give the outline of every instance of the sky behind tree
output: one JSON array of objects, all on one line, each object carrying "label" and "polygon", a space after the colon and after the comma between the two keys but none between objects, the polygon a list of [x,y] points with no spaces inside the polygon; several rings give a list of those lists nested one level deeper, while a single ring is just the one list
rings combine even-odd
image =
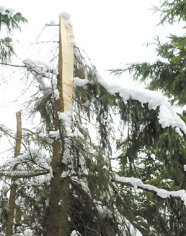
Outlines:
[{"label": "sky behind tree", "polygon": [[[120,66],[124,63],[137,62],[144,60],[154,60],[156,56],[153,56],[153,47],[146,48],[145,45],[147,42],[151,42],[156,35],[160,35],[165,36],[170,30],[170,26],[161,27],[157,27],[159,20],[159,14],[153,14],[152,6],[160,5],[160,1],[154,0],[135,0],[131,1],[115,0],[93,0],[55,0],[51,1],[35,0],[30,1],[18,0],[14,1],[10,0],[1,0],[1,4],[21,12],[29,21],[28,25],[23,26],[22,33],[22,37],[26,40],[35,40],[40,32],[44,25],[52,20],[58,23],[58,17],[61,12],[67,12],[71,15],[71,19],[74,29],[75,42],[86,51],[89,56],[99,69],[109,69]],[[174,32],[179,29],[174,28]]]},{"label": "sky behind tree", "polygon": [[[52,21],[58,24],[59,14],[62,12],[68,12],[71,16],[71,23],[73,24],[74,38],[75,42],[80,48],[84,49],[88,56],[98,69],[103,76],[113,78],[105,71],[110,69],[119,68],[123,66],[127,63],[147,61],[153,62],[156,58],[154,51],[154,46],[146,47],[146,43],[153,41],[153,37],[157,35],[161,38],[167,37],[170,31],[178,35],[182,27],[157,26],[160,19],[158,14],[153,14],[152,6],[160,5],[160,0],[135,0],[131,1],[117,0],[77,0],[52,0],[54,1],[34,0],[30,1],[18,0],[14,1],[10,0],[1,0],[0,5],[20,11],[28,20],[28,24],[23,24],[21,33],[15,32],[14,38],[20,40],[20,49],[17,53],[23,60],[32,56],[34,49],[30,46],[30,51],[25,50],[24,43],[34,42],[38,37],[38,41],[45,36],[47,41],[48,31],[42,31],[44,26]],[[17,110],[13,101],[18,98],[16,94],[20,89],[15,79],[10,83],[8,100],[6,89],[2,88],[1,97],[1,112],[5,117],[1,116],[0,123],[7,122],[7,115],[10,119]],[[38,55],[34,56],[39,60],[45,60]],[[128,81],[126,77],[125,83]],[[8,107],[6,102],[9,102]],[[56,33],[58,31],[56,26]],[[15,127],[14,121],[13,126]],[[11,113],[5,114],[7,112]]]}]

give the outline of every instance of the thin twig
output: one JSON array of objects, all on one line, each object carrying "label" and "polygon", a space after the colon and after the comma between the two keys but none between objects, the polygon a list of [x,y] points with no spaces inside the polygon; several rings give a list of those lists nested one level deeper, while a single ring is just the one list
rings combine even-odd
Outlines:
[{"label": "thin twig", "polygon": [[18,65],[14,64],[4,63],[1,62],[0,64],[3,65],[14,67],[22,68],[26,68],[28,66],[22,65]]},{"label": "thin twig", "polygon": [[0,155],[13,149],[15,148],[13,147],[11,148],[10,148],[0,153]]}]

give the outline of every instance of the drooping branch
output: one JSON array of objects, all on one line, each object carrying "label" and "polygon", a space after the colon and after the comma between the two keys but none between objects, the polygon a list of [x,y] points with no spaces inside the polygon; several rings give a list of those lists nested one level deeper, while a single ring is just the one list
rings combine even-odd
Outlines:
[{"label": "drooping branch", "polygon": [[183,201],[185,206],[186,206],[186,191],[184,190],[173,191],[169,191],[164,189],[160,189],[152,185],[148,184],[144,184],[142,180],[138,178],[130,177],[121,177],[117,175],[115,175],[115,180],[120,183],[129,185],[134,187],[135,188],[139,188],[148,191],[156,193],[158,196],[164,199],[172,197],[175,198],[179,198]]},{"label": "drooping branch", "polygon": [[129,86],[117,81],[109,81],[109,83],[105,80],[99,76],[98,77],[98,81],[109,93],[114,95],[118,94],[122,99],[125,103],[126,102],[130,99],[135,100],[141,103],[141,105],[148,104],[148,109],[150,110],[154,110],[158,108],[159,107],[158,121],[162,128],[171,127],[176,128],[176,132],[181,136],[183,135],[182,132],[186,135],[186,125],[184,122],[177,114],[174,110],[170,103],[168,102],[166,97],[162,94],[156,91],[154,91],[134,86],[134,87]]},{"label": "drooping branch", "polygon": [[[26,65],[23,65],[13,64],[0,62],[0,65],[8,66],[13,67],[20,68],[24,68],[30,71],[30,72],[34,72],[37,76],[38,75],[42,77],[45,77],[50,79],[52,78],[50,78],[44,73],[39,72],[36,67],[34,67],[30,64],[28,64],[25,60],[24,64]],[[54,72],[50,70],[50,71],[47,72],[53,73]]]}]

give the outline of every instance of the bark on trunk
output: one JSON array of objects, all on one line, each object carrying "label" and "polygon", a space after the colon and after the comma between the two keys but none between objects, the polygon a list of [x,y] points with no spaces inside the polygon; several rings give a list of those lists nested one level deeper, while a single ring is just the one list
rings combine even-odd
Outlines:
[{"label": "bark on trunk", "polygon": [[[8,210],[8,214],[6,226],[6,235],[8,236],[12,236],[13,234],[13,227],[14,213],[15,209],[16,191],[17,187],[16,184],[15,179],[12,179],[12,182],[10,190],[9,206]],[[20,153],[21,148],[22,134],[22,125],[21,116],[21,112],[17,112],[16,114],[17,124],[16,144],[15,145],[15,154],[14,152],[15,157],[19,155]],[[16,164],[13,169],[14,170],[16,170],[17,166]]]},{"label": "bark on trunk", "polygon": [[[51,186],[49,202],[49,206],[45,216],[44,224],[45,232],[45,236],[65,236],[69,235],[68,228],[68,220],[69,198],[69,182],[68,178],[61,178],[63,171],[68,171],[68,167],[67,164],[62,163],[64,148],[62,145],[63,141],[61,136],[61,139],[55,139],[53,142],[53,153],[52,164],[53,176],[51,180]],[[60,97],[55,103],[55,112],[54,120],[55,130],[60,130],[60,123],[58,117],[58,112],[66,112],[69,108],[72,109],[72,97],[73,75],[73,52],[72,33],[72,29],[70,25],[66,25],[66,23],[60,15],[59,46],[59,64],[58,89]]]},{"label": "bark on trunk", "polygon": [[61,154],[61,143],[59,140],[55,140],[53,144],[53,156],[52,165],[53,173],[53,177],[51,180],[51,188],[49,206],[46,217],[46,235],[49,236],[64,236],[68,235],[68,208],[69,190],[69,186],[68,179],[66,178],[62,179],[61,176],[65,166],[62,165]]}]

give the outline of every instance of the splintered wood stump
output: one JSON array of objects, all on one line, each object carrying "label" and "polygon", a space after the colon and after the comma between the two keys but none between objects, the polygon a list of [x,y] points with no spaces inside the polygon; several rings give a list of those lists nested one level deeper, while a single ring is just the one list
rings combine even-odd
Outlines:
[{"label": "splintered wood stump", "polygon": [[60,16],[60,27],[59,36],[60,40],[59,45],[59,66],[58,70],[59,70],[60,81],[62,81],[61,88],[62,98],[61,96],[63,107],[63,112],[66,112],[67,110],[72,108],[72,99],[73,79],[73,67],[74,67],[73,63],[74,59],[73,44],[73,36],[72,25],[67,22],[63,17],[64,16]]},{"label": "splintered wood stump", "polygon": [[[13,234],[13,226],[14,216],[15,206],[16,194],[17,186],[14,178],[12,178],[12,181],[10,189],[9,205],[8,214],[6,225],[6,235],[8,236],[12,236]],[[16,113],[17,125],[16,141],[15,148],[15,157],[19,155],[20,155],[21,146],[22,138],[22,125],[21,112],[18,112]],[[15,171],[17,167],[17,165],[15,165],[13,169],[13,171]]]}]

